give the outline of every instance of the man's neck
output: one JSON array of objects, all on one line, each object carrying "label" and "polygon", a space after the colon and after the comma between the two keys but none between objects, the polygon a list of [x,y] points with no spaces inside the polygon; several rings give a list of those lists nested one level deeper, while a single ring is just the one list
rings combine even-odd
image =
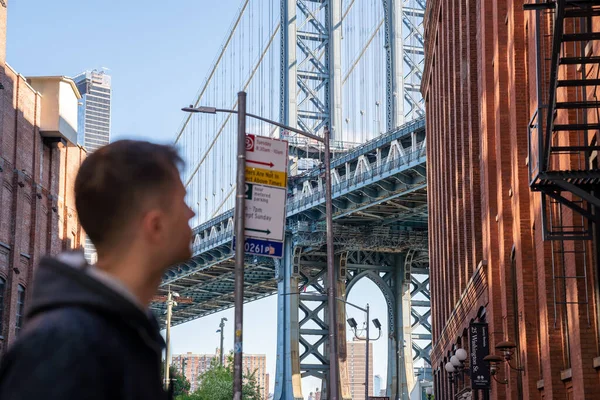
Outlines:
[{"label": "man's neck", "polygon": [[148,307],[157,290],[161,280],[161,275],[155,276],[151,276],[149,272],[153,270],[146,260],[124,256],[114,257],[106,256],[99,257],[96,267],[112,277],[119,280],[144,307]]}]

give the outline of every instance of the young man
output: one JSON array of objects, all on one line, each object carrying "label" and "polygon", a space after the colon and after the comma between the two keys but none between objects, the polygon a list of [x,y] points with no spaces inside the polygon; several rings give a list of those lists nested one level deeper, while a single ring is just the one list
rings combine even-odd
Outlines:
[{"label": "young man", "polygon": [[81,166],[75,184],[75,203],[80,222],[96,247],[98,258],[96,266],[88,266],[80,253],[65,253],[54,259],[47,258],[42,260],[37,271],[24,329],[19,339],[4,357],[0,369],[0,400],[134,399],[147,400],[168,398],[161,381],[161,355],[164,344],[156,322],[147,309],[167,267],[190,258],[191,232],[189,221],[194,215],[184,200],[186,191],[179,177],[178,166],[183,162],[173,148],[141,141],[118,141],[102,148],[89,156]]}]

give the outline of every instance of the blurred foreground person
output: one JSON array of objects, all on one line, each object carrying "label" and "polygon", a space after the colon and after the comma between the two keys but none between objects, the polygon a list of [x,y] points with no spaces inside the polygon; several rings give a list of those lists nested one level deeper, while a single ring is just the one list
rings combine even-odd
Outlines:
[{"label": "blurred foreground person", "polygon": [[89,266],[80,252],[64,253],[55,258],[42,259],[37,271],[23,329],[18,340],[3,358],[0,368],[0,400],[136,399],[145,400],[169,398],[161,380],[161,354],[165,344],[160,334],[158,324],[147,309],[167,267],[190,258],[191,230],[188,223],[194,214],[184,201],[186,192],[179,176],[178,166],[183,162],[173,148],[141,141],[119,141],[101,148],[89,156],[80,167],[75,184],[76,210],[82,226],[96,247],[98,258],[97,265]]}]

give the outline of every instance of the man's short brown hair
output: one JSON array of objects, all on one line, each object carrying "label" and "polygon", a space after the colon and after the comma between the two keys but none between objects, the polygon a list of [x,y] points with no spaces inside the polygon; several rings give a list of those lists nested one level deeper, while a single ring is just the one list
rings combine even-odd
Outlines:
[{"label": "man's short brown hair", "polygon": [[80,167],[75,183],[75,205],[81,225],[97,248],[112,243],[132,219],[148,196],[159,196],[164,193],[170,193],[169,188],[177,178],[178,168],[184,163],[174,147],[142,141],[121,140],[102,147],[87,157]]}]

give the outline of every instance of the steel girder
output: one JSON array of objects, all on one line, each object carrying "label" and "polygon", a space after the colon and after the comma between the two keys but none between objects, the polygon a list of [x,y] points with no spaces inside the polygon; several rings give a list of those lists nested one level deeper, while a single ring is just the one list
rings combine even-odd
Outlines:
[{"label": "steel girder", "polygon": [[281,123],[313,133],[317,133],[326,125],[330,127],[332,140],[338,140],[338,131],[341,126],[341,0],[281,0],[281,62],[282,66],[281,83]]},{"label": "steel girder", "polygon": [[[333,160],[334,176],[334,203],[335,219],[341,223],[353,222],[360,224],[367,222],[380,222],[384,218],[383,225],[413,227],[419,230],[425,230],[427,225],[425,147],[424,119],[419,119],[381,137],[368,142],[356,149]],[[230,210],[194,229],[193,258],[189,261],[173,267],[164,276],[162,286],[175,283],[179,279],[192,275],[197,271],[209,269],[219,264],[231,256],[231,250],[233,210]],[[293,193],[295,188],[301,188],[307,181],[314,189],[309,196],[297,190],[288,200],[287,213],[290,230],[297,221],[315,221],[322,217],[324,210],[324,194],[321,181],[322,175],[320,168],[315,168],[306,174],[291,178],[289,184]],[[370,164],[368,171],[358,174],[356,170],[361,158],[369,160]]]},{"label": "steel girder", "polygon": [[423,22],[426,5],[424,0],[382,0],[384,6],[387,67],[386,71],[387,79],[387,129],[391,130],[405,122],[424,116],[424,103],[420,91],[420,85],[423,71],[424,55],[424,27]]},{"label": "steel girder", "polygon": [[[325,254],[322,247],[306,247],[295,245],[289,240],[291,256],[284,261],[290,263],[289,268],[281,264],[281,280],[287,282],[285,291],[279,293],[280,303],[279,309],[281,325],[278,353],[286,354],[286,358],[279,361],[284,364],[278,369],[276,399],[301,398],[301,385],[288,377],[291,373],[302,377],[311,376],[326,380],[328,365],[326,342],[329,329],[326,316],[327,299],[325,282],[326,264]],[[414,341],[412,331],[418,325],[410,322],[413,315],[422,315],[410,305],[410,298],[425,288],[428,283],[423,283],[411,276],[411,269],[417,274],[427,273],[427,249],[405,249],[403,254],[393,254],[376,251],[347,251],[342,247],[338,252],[335,263],[338,274],[338,286],[340,297],[345,298],[359,280],[363,278],[371,279],[380,289],[386,301],[388,310],[388,367],[389,381],[388,394],[395,398],[398,393],[409,394],[414,384],[413,363],[422,358],[429,360],[429,344],[424,348]],[[345,341],[340,347],[340,377],[342,384],[342,398],[348,398],[345,345]],[[342,306],[338,313],[340,341],[345,338],[345,310]],[[431,340],[430,334],[415,333],[417,340]],[[415,307],[429,306],[427,301],[415,301]],[[419,282],[419,286],[410,286],[412,281]],[[428,312],[422,317],[427,325]],[[283,310],[287,310],[287,314],[283,315]]]},{"label": "steel girder", "polygon": [[[414,384],[412,377],[413,365],[421,360],[425,362],[427,368],[430,364],[429,354],[431,349],[431,327],[429,322],[430,308],[428,257],[427,250],[422,248],[410,248],[400,256],[387,253],[364,251],[351,252],[349,258],[349,265],[362,265],[358,268],[348,268],[347,282],[348,294],[359,279],[366,278],[372,280],[380,289],[386,301],[388,309],[388,335],[390,342],[388,346],[388,376],[397,378],[388,382],[388,395],[395,399],[396,394],[401,392],[410,393]],[[410,351],[405,357],[398,359],[398,354],[404,354],[404,344],[409,346]],[[423,296],[427,300],[414,300]],[[406,314],[410,311],[410,319]],[[418,332],[425,329],[426,333]],[[401,342],[402,348],[398,347]]]}]

